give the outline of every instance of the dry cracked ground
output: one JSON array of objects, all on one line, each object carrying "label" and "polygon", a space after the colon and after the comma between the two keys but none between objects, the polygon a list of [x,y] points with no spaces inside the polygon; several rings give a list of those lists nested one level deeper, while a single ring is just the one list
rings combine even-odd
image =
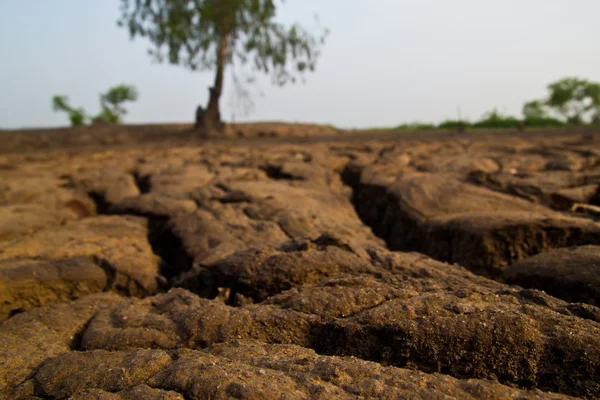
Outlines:
[{"label": "dry cracked ground", "polygon": [[176,146],[163,145],[79,150],[75,148],[0,155],[0,397],[11,399],[306,399],[359,398],[492,399],[600,398],[600,208],[600,135],[530,135],[451,136],[433,139],[396,138],[304,143],[235,142]]}]

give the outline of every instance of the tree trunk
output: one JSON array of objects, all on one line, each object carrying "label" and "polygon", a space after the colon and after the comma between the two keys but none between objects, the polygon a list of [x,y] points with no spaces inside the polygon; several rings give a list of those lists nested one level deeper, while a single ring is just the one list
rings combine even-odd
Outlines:
[{"label": "tree trunk", "polygon": [[214,84],[213,86],[209,88],[209,99],[207,107],[204,113],[204,127],[207,131],[208,134],[215,133],[222,134],[224,126],[221,117],[219,103],[220,97],[222,92],[224,72],[227,52],[227,36],[223,34],[220,37],[217,48],[217,69]]}]

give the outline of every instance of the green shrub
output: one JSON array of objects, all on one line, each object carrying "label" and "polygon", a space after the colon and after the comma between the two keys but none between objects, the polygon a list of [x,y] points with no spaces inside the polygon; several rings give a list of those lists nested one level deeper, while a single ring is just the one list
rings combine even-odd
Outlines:
[{"label": "green shrub", "polygon": [[71,110],[69,113],[69,118],[72,126],[77,126],[84,125],[86,122],[87,117],[85,113],[84,109],[80,108],[79,109]]},{"label": "green shrub", "polygon": [[53,97],[52,102],[53,110],[57,112],[62,111],[67,113],[72,126],[77,126],[85,124],[88,118],[85,113],[85,110],[82,108],[75,109],[70,106],[69,103],[68,97],[63,95],[58,95]]},{"label": "green shrub", "polygon": [[442,122],[436,127],[439,129],[452,130],[456,130],[460,127],[468,128],[472,126],[471,122],[466,121],[452,120],[447,120]]},{"label": "green shrub", "polygon": [[517,118],[500,114],[496,109],[484,115],[482,119],[472,124],[472,128],[493,128],[491,129],[500,128],[518,128],[521,126],[522,122]]},{"label": "green shrub", "polygon": [[418,122],[415,122],[411,123],[407,123],[396,126],[394,129],[399,130],[429,130],[436,129],[436,127],[434,124]]},{"label": "green shrub", "polygon": [[122,117],[126,114],[126,110],[121,105],[122,103],[130,101],[131,102],[136,101],[138,97],[138,90],[133,86],[129,86],[122,84],[111,88],[105,93],[100,95],[100,102],[102,110],[98,117],[108,123],[119,123],[122,121]]},{"label": "green shrub", "polygon": [[563,121],[556,118],[548,117],[527,117],[523,122],[525,127],[558,127],[565,126],[568,124]]},{"label": "green shrub", "polygon": [[100,95],[100,101],[101,111],[99,115],[95,117],[87,116],[83,108],[74,108],[69,105],[68,97],[63,95],[54,96],[52,100],[52,104],[54,111],[61,111],[67,113],[72,126],[84,125],[89,121],[93,122],[100,121],[108,123],[121,123],[122,117],[126,114],[126,110],[122,107],[122,103],[129,101],[134,102],[138,97],[137,89],[133,86],[128,86],[123,84],[111,88],[105,93]]}]

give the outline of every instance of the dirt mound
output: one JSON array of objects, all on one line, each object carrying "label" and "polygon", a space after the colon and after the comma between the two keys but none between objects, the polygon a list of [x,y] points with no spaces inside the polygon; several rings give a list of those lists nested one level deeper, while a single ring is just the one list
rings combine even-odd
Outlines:
[{"label": "dirt mound", "polygon": [[530,257],[513,264],[505,270],[505,275],[508,282],[524,286],[542,289],[553,295],[571,302],[582,302],[598,306],[600,305],[600,246],[580,246],[553,250]]}]

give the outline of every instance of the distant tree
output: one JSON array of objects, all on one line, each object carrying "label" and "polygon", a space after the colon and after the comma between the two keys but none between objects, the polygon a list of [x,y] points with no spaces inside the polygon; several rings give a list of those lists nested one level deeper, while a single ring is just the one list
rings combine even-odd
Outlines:
[{"label": "distant tree", "polygon": [[549,96],[546,102],[547,106],[554,110],[566,120],[570,124],[579,124],[584,123],[588,120],[593,120],[597,118],[600,113],[600,84],[573,77],[562,79],[553,83],[548,86]]},{"label": "distant tree", "polygon": [[137,35],[147,38],[153,46],[149,53],[158,63],[167,59],[169,63],[186,67],[192,70],[215,70],[214,84],[209,89],[209,99],[205,110],[197,109],[197,116],[205,129],[221,131],[222,125],[219,103],[223,88],[223,79],[226,66],[236,59],[243,64],[251,61],[256,71],[271,74],[274,83],[281,86],[289,82],[293,83],[307,71],[314,71],[320,48],[324,43],[327,31],[315,37],[296,24],[287,27],[275,22],[276,6],[274,0],[122,0],[121,15],[118,25],[128,29],[132,39]]},{"label": "distant tree", "polygon": [[500,114],[497,109],[494,109],[489,112],[483,115],[482,119],[474,123],[473,126],[475,128],[521,128],[521,122],[518,118]]},{"label": "distant tree", "polygon": [[591,106],[591,123],[596,124],[600,124],[600,83],[588,83],[587,90],[586,90],[590,100]]},{"label": "distant tree", "polygon": [[559,127],[567,125],[567,123],[560,119],[554,118],[550,116],[546,117],[528,117],[523,120],[523,125],[526,127]]},{"label": "distant tree", "polygon": [[546,105],[543,101],[539,100],[534,100],[524,104],[523,109],[523,114],[526,119],[539,119],[549,117],[546,109]]},{"label": "distant tree", "polygon": [[99,122],[112,123],[121,123],[126,111],[122,106],[124,102],[137,100],[138,96],[138,90],[133,86],[129,86],[123,84],[110,88],[106,93],[100,94],[100,102],[101,110],[100,114],[94,117],[87,116],[83,108],[74,108],[69,105],[67,96],[59,95],[53,97],[52,102],[54,111],[62,111],[68,114],[72,126],[84,125],[89,121],[95,123]]},{"label": "distant tree", "polygon": [[549,114],[546,102],[542,100],[534,100],[524,104],[523,109],[523,125],[526,127],[553,127],[564,126],[566,123],[560,119],[554,118]]},{"label": "distant tree", "polygon": [[136,101],[138,97],[138,90],[133,86],[129,86],[122,84],[109,89],[106,93],[100,95],[101,112],[97,118],[101,119],[105,122],[110,123],[122,123],[122,118],[127,112],[122,106],[123,103],[129,101]]},{"label": "distant tree", "polygon": [[446,120],[442,122],[437,126],[438,129],[451,130],[455,130],[462,133],[463,132],[468,128],[472,126],[470,122],[462,120]]},{"label": "distant tree", "polygon": [[87,116],[85,114],[85,109],[81,108],[76,109],[71,107],[68,103],[68,97],[63,95],[54,96],[52,100],[53,110],[57,112],[62,111],[67,113],[72,126],[77,126],[82,125],[86,123]]},{"label": "distant tree", "polygon": [[436,125],[430,123],[420,122],[414,122],[410,123],[407,123],[396,126],[394,129],[401,130],[429,130],[436,129]]}]

